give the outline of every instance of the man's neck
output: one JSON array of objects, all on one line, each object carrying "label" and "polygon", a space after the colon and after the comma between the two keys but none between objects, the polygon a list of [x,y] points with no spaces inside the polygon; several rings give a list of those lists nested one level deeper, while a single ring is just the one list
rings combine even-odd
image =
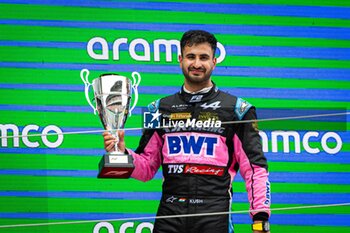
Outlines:
[{"label": "man's neck", "polygon": [[198,93],[203,91],[205,92],[209,91],[212,86],[213,88],[213,84],[211,81],[206,84],[204,85],[191,85],[186,82],[184,84],[184,88],[185,92],[193,94]]},{"label": "man's neck", "polygon": [[208,93],[212,87],[213,86],[202,88],[202,89],[198,91],[192,92],[186,89],[185,85],[184,87],[184,92],[191,94],[197,94],[204,93]]}]

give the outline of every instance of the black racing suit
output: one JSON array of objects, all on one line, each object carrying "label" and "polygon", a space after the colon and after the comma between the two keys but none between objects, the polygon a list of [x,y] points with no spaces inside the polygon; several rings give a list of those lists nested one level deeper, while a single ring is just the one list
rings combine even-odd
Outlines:
[{"label": "black racing suit", "polygon": [[[265,220],[269,219],[270,191],[266,159],[263,154],[256,122],[241,123],[242,120],[256,120],[255,108],[247,102],[230,94],[218,90],[215,85],[209,92],[200,94],[190,94],[182,90],[175,94],[156,101],[149,105],[149,109],[152,119],[145,118],[148,127],[154,128],[144,130],[139,146],[135,152],[128,149],[129,153],[133,155],[135,168],[131,176],[142,181],[151,180],[161,165],[164,178],[162,189],[162,195],[157,216],[180,215],[205,213],[226,212],[231,211],[232,188],[231,184],[238,170],[245,181],[251,210],[265,209],[265,211],[249,213],[254,220]],[[220,215],[156,219],[153,233],[216,233],[233,232],[230,215],[225,214]]]}]

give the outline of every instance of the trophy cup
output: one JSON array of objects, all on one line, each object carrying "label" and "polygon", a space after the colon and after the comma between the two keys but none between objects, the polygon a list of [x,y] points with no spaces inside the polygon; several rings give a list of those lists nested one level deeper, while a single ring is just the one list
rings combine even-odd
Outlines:
[{"label": "trophy cup", "polygon": [[[124,128],[124,126],[128,116],[130,116],[132,111],[135,107],[138,99],[138,92],[137,88],[141,80],[140,74],[137,71],[132,73],[133,82],[129,79],[123,76],[116,74],[102,74],[91,83],[88,81],[89,71],[86,69],[82,69],[80,75],[85,85],[85,96],[89,105],[94,109],[94,114],[98,113],[98,114],[103,125],[104,129],[111,131],[115,136],[118,143],[118,130]],[[119,150],[116,142],[115,151],[104,154],[99,164],[99,169],[98,178],[129,178],[134,168],[132,156]],[[93,86],[94,96],[93,100],[95,103],[95,107],[92,103],[89,97],[90,86]],[[134,93],[134,103],[130,108],[131,102],[132,90]]]}]

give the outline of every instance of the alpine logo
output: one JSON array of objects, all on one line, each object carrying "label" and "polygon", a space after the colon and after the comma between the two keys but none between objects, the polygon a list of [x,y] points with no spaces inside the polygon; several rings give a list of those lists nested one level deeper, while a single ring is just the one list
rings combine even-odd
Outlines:
[{"label": "alpine logo", "polygon": [[213,108],[211,109],[215,110],[221,107],[220,105],[221,101],[217,101],[209,104],[205,103],[200,106],[204,109]]}]

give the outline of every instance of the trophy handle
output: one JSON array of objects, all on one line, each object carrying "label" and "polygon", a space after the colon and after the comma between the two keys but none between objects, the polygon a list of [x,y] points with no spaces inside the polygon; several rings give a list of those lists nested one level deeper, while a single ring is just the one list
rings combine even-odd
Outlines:
[{"label": "trophy handle", "polygon": [[137,89],[139,84],[140,84],[141,79],[141,75],[137,72],[135,70],[132,74],[133,81],[132,86],[133,92],[135,93],[133,106],[130,108],[129,115],[130,116],[133,109],[135,108],[138,101],[138,89]]},{"label": "trophy handle", "polygon": [[87,69],[83,69],[82,71],[81,69],[80,76],[81,78],[84,83],[85,87],[85,96],[88,103],[94,111],[95,116],[97,111],[97,110],[91,102],[90,98],[89,97],[89,89],[92,84],[89,82],[88,78],[89,74],[89,70]]}]

